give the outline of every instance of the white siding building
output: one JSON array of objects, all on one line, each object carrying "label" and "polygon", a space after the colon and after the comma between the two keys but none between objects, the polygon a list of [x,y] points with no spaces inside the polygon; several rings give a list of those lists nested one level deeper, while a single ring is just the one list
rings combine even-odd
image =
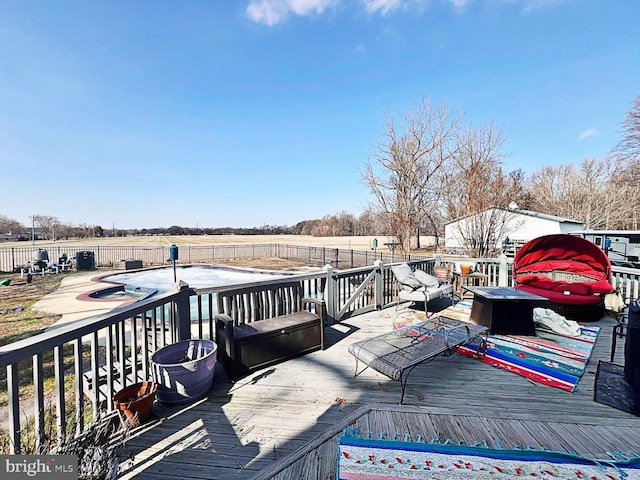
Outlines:
[{"label": "white siding building", "polygon": [[462,249],[466,248],[464,232],[468,232],[473,229],[473,225],[490,225],[493,231],[486,233],[495,243],[496,248],[500,248],[504,239],[508,237],[513,242],[522,243],[538,237],[550,234],[568,233],[582,229],[583,222],[526,210],[493,208],[474,215],[460,218],[449,222],[445,224],[445,249]]}]

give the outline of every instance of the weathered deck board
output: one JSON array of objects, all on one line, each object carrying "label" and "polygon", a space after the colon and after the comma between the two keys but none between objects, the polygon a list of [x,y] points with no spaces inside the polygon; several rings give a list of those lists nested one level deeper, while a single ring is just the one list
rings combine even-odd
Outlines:
[{"label": "weathered deck board", "polygon": [[[611,342],[611,318],[597,322],[602,329],[589,364],[576,392],[570,393],[533,383],[523,378],[460,355],[436,358],[433,362],[417,367],[409,378],[404,405],[399,406],[401,385],[370,369],[353,378],[354,358],[346,351],[349,344],[390,329],[395,311],[391,310],[358,316],[326,329],[328,348],[258,372],[233,384],[228,383],[223,369],[217,364],[214,386],[208,398],[185,408],[155,408],[160,419],[136,430],[128,445],[134,456],[131,466],[120,478],[153,479],[173,478],[196,479],[224,479],[271,478],[279,480],[300,479],[328,479],[335,475],[335,458],[338,434],[346,425],[357,425],[364,431],[409,434],[413,440],[419,435],[428,442],[433,437],[470,443],[485,441],[490,447],[518,445],[577,452],[588,457],[606,458],[606,451],[640,451],[640,419],[593,401],[593,386],[598,359],[608,360]],[[622,340],[615,360],[622,361]]]}]

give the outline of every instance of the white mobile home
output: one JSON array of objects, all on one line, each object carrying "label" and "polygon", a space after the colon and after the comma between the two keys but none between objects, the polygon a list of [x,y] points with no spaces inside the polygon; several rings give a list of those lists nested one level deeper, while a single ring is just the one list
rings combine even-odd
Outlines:
[{"label": "white mobile home", "polygon": [[490,229],[488,232],[483,232],[495,245],[496,249],[500,249],[507,237],[511,243],[521,244],[534,238],[550,234],[569,233],[583,228],[584,222],[527,210],[498,208],[492,208],[483,212],[451,221],[445,224],[445,249],[465,249],[467,245],[468,232],[480,225]]}]

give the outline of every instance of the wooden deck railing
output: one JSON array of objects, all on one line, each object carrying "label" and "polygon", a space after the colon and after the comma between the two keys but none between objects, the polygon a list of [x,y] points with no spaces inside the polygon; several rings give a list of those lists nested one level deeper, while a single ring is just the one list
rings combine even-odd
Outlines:
[{"label": "wooden deck railing", "polygon": [[612,285],[618,289],[627,304],[634,300],[640,298],[640,271],[637,269],[613,266],[612,268],[613,272]]},{"label": "wooden deck railing", "polygon": [[[25,442],[21,441],[21,433],[30,428],[37,448],[45,439],[45,422],[49,421],[48,414],[52,414],[57,440],[83,431],[87,422],[114,411],[111,398],[121,388],[150,378],[150,358],[154,352],[166,345],[189,338],[214,339],[213,317],[216,311],[215,293],[238,286],[219,286],[207,288],[193,288],[179,283],[173,291],[97,316],[61,325],[33,337],[0,347],[0,371],[7,371],[4,379],[0,374],[0,398],[4,395],[8,412],[7,430],[10,441],[10,453],[25,452]],[[395,301],[393,279],[389,265],[378,261],[373,265],[338,271],[328,264],[322,271],[248,283],[247,288],[263,283],[299,281],[303,283],[306,296],[325,299],[329,322],[336,322],[354,315],[387,307]],[[478,270],[488,275],[488,285],[508,285],[511,280],[509,261],[504,257],[500,259],[473,259]],[[627,301],[638,298],[639,275],[636,270],[615,267],[613,284],[620,287]],[[410,261],[416,267],[432,273],[436,258]],[[443,264],[449,264],[458,259],[438,259]]]},{"label": "wooden deck railing", "polygon": [[[150,377],[150,355],[163,346],[177,341],[185,332],[181,325],[189,325],[189,290],[184,288],[171,293],[167,293],[109,313],[53,327],[44,333],[0,347],[0,367],[6,368],[5,389],[8,412],[8,431],[10,439],[9,453],[20,453],[25,447],[21,440],[21,434],[33,418],[33,443],[28,449],[37,449],[45,441],[45,420],[49,421],[47,431],[54,431],[59,442],[73,430],[81,434],[87,420],[96,420],[113,409],[111,398],[120,389]],[[53,392],[50,387],[45,392],[45,384],[53,386]],[[25,375],[31,369],[31,375]]]}]

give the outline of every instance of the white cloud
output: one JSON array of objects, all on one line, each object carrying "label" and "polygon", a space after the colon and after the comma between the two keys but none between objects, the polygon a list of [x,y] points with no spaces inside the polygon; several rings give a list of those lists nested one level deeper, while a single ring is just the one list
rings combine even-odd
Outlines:
[{"label": "white cloud", "polygon": [[292,14],[302,16],[306,16],[314,14],[322,14],[325,9],[335,6],[341,0],[251,0],[246,10],[246,14],[248,18],[257,23],[263,23],[270,26],[283,22]]},{"label": "white cloud", "polygon": [[581,133],[578,138],[580,139],[578,140],[582,140],[591,136],[594,136],[599,134],[598,130],[594,129],[595,128],[590,128]]},{"label": "white cloud", "polygon": [[528,13],[540,9],[548,7],[552,7],[563,3],[567,0],[525,0],[524,5],[523,12]]},{"label": "white cloud", "polygon": [[401,0],[359,0],[364,4],[366,9],[368,13],[372,13],[379,12],[383,15],[396,8],[400,6]]},{"label": "white cloud", "polygon": [[[328,9],[336,6],[342,2],[349,2],[354,0],[250,0],[246,10],[247,17],[252,21],[270,26],[285,22],[290,16],[302,16],[321,15]],[[390,12],[401,8],[422,10],[430,4],[432,0],[357,0],[365,9],[368,14],[376,14],[385,15]],[[522,4],[523,11],[527,13],[542,8],[558,5],[568,0],[500,0],[506,3],[517,3]],[[460,12],[473,0],[445,0]]]}]

